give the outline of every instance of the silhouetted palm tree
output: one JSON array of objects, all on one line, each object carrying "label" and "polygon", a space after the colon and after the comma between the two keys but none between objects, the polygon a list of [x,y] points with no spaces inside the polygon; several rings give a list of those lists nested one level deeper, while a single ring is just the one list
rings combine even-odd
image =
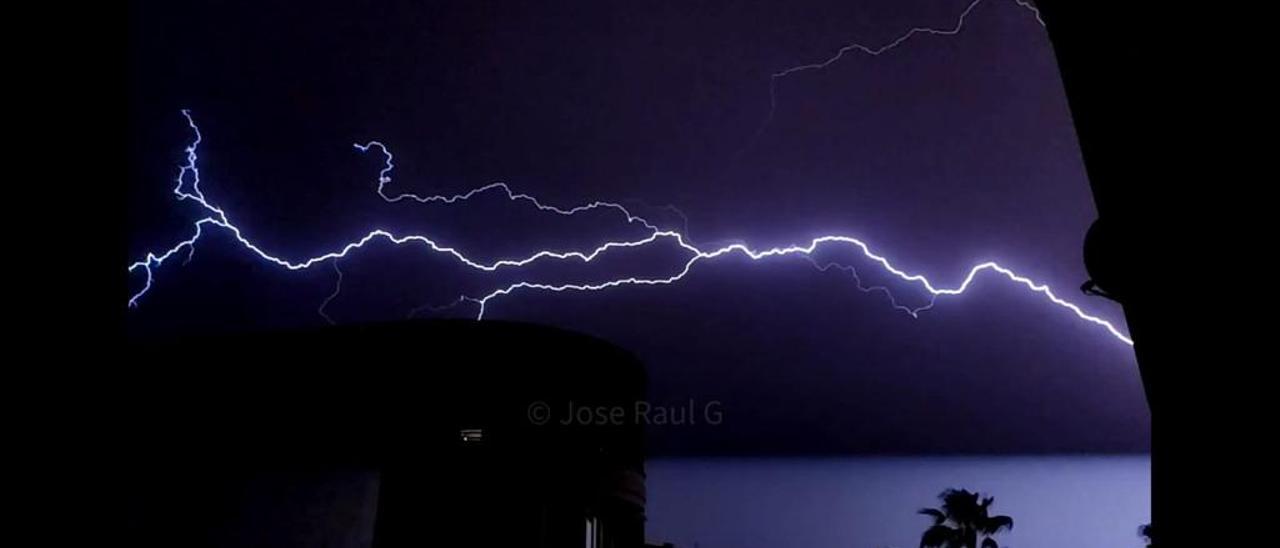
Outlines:
[{"label": "silhouetted palm tree", "polygon": [[991,536],[1005,529],[1012,530],[1013,520],[1008,516],[1002,515],[990,516],[989,509],[994,497],[980,498],[978,493],[972,493],[966,490],[947,489],[938,496],[942,503],[941,509],[925,508],[918,513],[933,517],[934,523],[922,536],[920,548],[999,548],[998,544]]}]

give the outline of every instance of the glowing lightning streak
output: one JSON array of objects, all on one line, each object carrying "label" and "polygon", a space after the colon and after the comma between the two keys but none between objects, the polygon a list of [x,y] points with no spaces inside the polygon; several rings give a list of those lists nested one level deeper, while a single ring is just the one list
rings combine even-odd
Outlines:
[{"label": "glowing lightning streak", "polygon": [[1046,285],[1036,283],[995,262],[988,261],[973,267],[960,285],[954,288],[937,288],[924,275],[910,274],[892,265],[886,258],[871,251],[867,244],[853,237],[832,235],[815,238],[806,246],[793,246],[756,251],[742,244],[734,244],[707,252],[699,250],[684,242],[679,234],[670,233],[684,248],[697,250],[678,274],[664,278],[625,278],[597,284],[562,284],[558,285],[527,282],[519,282],[475,300],[481,305],[478,319],[482,319],[488,302],[497,297],[509,294],[519,289],[534,289],[558,292],[569,291],[593,291],[626,285],[665,285],[674,283],[684,278],[698,261],[737,252],[757,261],[765,258],[797,254],[811,255],[819,245],[831,242],[850,244],[858,248],[865,257],[881,265],[883,269],[904,281],[917,283],[934,296],[948,296],[961,294],[966,291],[978,273],[988,270],[996,272],[1034,292],[1045,296],[1053,303],[1071,311],[1080,319],[1103,327],[1119,340],[1132,346],[1133,341],[1107,321],[1087,314],[1076,305],[1060,298]]},{"label": "glowing lightning streak", "polygon": [[316,312],[325,319],[331,326],[337,323],[325,312],[325,308],[340,294],[343,278],[343,274],[340,268],[338,259],[334,259],[332,263],[337,276],[334,290],[321,304]]},{"label": "glowing lightning streak", "polygon": [[[193,200],[215,215],[195,221],[195,235],[180,242],[161,255],[149,253],[145,258],[130,265],[128,272],[143,269],[146,275],[146,282],[143,288],[128,300],[129,307],[136,306],[139,299],[150,290],[153,280],[153,269],[184,248],[193,250],[195,242],[202,236],[205,225],[212,225],[226,229],[245,247],[263,259],[291,270],[302,270],[327,260],[341,258],[375,240],[383,239],[395,244],[422,243],[433,251],[450,255],[467,266],[484,271],[493,271],[506,267],[520,267],[545,258],[560,259],[578,259],[588,263],[609,249],[635,247],[651,243],[659,237],[659,230],[646,220],[632,214],[623,205],[607,202],[598,202],[569,209],[546,205],[529,195],[513,193],[504,183],[496,183],[456,196],[435,196],[423,198],[411,194],[389,198],[381,190],[390,179],[389,174],[393,167],[391,154],[378,142],[355,146],[365,152],[372,146],[380,148],[386,156],[386,164],[379,177],[379,195],[389,201],[397,201],[407,196],[422,202],[436,201],[450,203],[468,199],[481,192],[498,188],[503,189],[510,200],[531,202],[541,210],[570,215],[598,208],[610,208],[623,212],[629,222],[639,222],[651,230],[651,235],[637,240],[608,242],[587,253],[576,251],[559,252],[544,250],[520,259],[505,259],[486,264],[472,260],[453,247],[444,246],[429,238],[419,235],[398,236],[385,230],[377,229],[333,252],[297,262],[293,262],[269,254],[244,236],[240,228],[231,223],[224,211],[208,202],[199,187],[200,182],[197,149],[203,138],[189,111],[184,109],[182,113],[195,135],[195,139],[186,149],[187,161],[180,169],[173,192],[179,201]],[[184,191],[189,175],[191,192]]]},{"label": "glowing lightning streak", "polygon": [[394,169],[393,156],[381,142],[371,141],[363,145],[357,143],[353,145],[358,151],[367,152],[372,148],[377,148],[384,156],[384,168],[380,171],[377,193],[383,200],[392,203],[407,199],[422,203],[431,203],[435,202],[447,204],[468,200],[477,195],[493,190],[501,190],[510,201],[523,201],[533,204],[537,209],[565,216],[569,216],[596,209],[605,208],[617,210],[625,215],[628,223],[640,223],[652,231],[660,230],[645,219],[632,214],[627,208],[618,203],[598,201],[568,209],[544,204],[536,198],[527,194],[514,192],[506,183],[496,182],[469,191],[465,193],[449,196],[440,195],[422,196],[410,193],[404,193],[391,197],[384,193],[385,186],[391,182],[390,172]]},{"label": "glowing lightning streak", "polygon": [[936,302],[937,294],[932,294],[927,305],[913,308],[898,303],[896,298],[888,288],[882,285],[868,286],[863,286],[861,278],[854,267],[833,262],[829,262],[821,265],[810,256],[804,255],[804,259],[814,265],[819,271],[826,272],[834,268],[848,273],[854,279],[856,287],[864,293],[873,293],[878,292],[884,294],[894,309],[904,312],[915,318],[919,318],[919,313],[931,309]]},{"label": "glowing lightning streak", "polygon": [[[822,270],[837,267],[852,272],[861,291],[884,291],[895,308],[915,316],[933,306],[936,297],[962,294],[981,271],[992,270],[1071,311],[1080,319],[1103,327],[1117,339],[1129,345],[1134,343],[1109,322],[1085,313],[1077,306],[1056,296],[1048,287],[1021,276],[994,262],[985,262],[972,268],[959,287],[938,289],[923,275],[908,273],[892,265],[886,258],[871,251],[867,244],[853,237],[832,235],[813,239],[808,246],[794,246],[756,251],[739,242],[707,252],[693,245],[679,232],[662,230],[618,204],[598,201],[568,209],[543,204],[533,196],[512,191],[505,183],[494,183],[454,196],[422,196],[406,193],[391,197],[384,192],[394,166],[392,154],[378,141],[353,145],[363,153],[376,147],[385,155],[385,166],[379,174],[377,192],[385,201],[392,202],[408,199],[421,203],[437,202],[452,204],[492,190],[501,190],[509,200],[531,203],[539,209],[566,216],[601,208],[613,209],[625,214],[628,223],[641,223],[651,231],[647,237],[635,240],[606,242],[589,252],[542,250],[522,259],[504,259],[489,263],[474,262],[456,249],[419,235],[398,236],[383,230],[375,230],[333,252],[297,262],[292,262],[269,254],[244,237],[240,229],[231,223],[224,211],[208,202],[200,189],[197,149],[202,137],[189,112],[183,109],[183,114],[196,137],[186,149],[187,163],[181,167],[173,191],[179,201],[192,200],[214,215],[196,221],[194,235],[159,255],[148,253],[144,259],[128,266],[130,273],[141,268],[145,273],[145,286],[127,301],[132,308],[152,288],[154,270],[171,256],[186,248],[189,262],[196,241],[202,236],[206,224],[226,229],[245,247],[263,259],[291,270],[302,270],[332,258],[339,277],[336,289],[317,311],[328,320],[323,308],[340,292],[341,274],[336,261],[375,239],[384,239],[395,244],[422,243],[435,252],[446,254],[475,269],[489,272],[505,267],[521,267],[542,259],[575,259],[588,263],[609,249],[639,247],[663,239],[672,239],[692,255],[678,274],[664,278],[624,278],[596,284],[552,284],[517,282],[479,298],[462,296],[446,307],[470,301],[479,305],[478,319],[482,319],[491,300],[524,289],[552,291],[595,291],[626,285],[664,285],[674,283],[685,277],[697,262],[732,253],[740,253],[756,261],[776,256],[801,255]],[[914,309],[897,304],[889,290],[881,286],[863,287],[852,268],[832,263],[821,267],[810,257],[819,245],[826,243],[841,243],[856,246],[863,255],[903,281],[919,284],[932,295],[929,305]],[[833,57],[822,63],[799,66],[774,74],[771,80],[771,118],[773,114],[775,81],[792,73],[823,68],[835,62],[847,52],[857,50],[876,56],[921,33],[951,35],[959,32],[967,15],[983,0],[974,0],[962,14],[954,29],[916,28],[883,47],[871,48],[857,44],[844,47]],[[1015,0],[1018,4],[1040,15],[1037,9],[1021,0]],[[189,175],[191,192],[183,190]]]},{"label": "glowing lightning streak", "polygon": [[1046,26],[1040,11],[1033,3],[1028,0],[1015,0],[1015,3],[1033,13],[1037,21],[1042,27]]},{"label": "glowing lightning streak", "polygon": [[[346,245],[340,250],[297,262],[293,262],[271,255],[243,236],[241,230],[230,222],[223,211],[206,200],[199,188],[199,175],[196,150],[202,138],[188,110],[182,110],[183,114],[197,137],[187,149],[187,164],[181,167],[174,193],[180,201],[192,199],[216,216],[203,218],[195,223],[197,235],[180,243],[161,255],[148,254],[146,258],[129,266],[129,272],[143,267],[150,277],[151,268],[159,265],[182,248],[191,247],[200,236],[204,225],[211,224],[229,230],[240,243],[263,259],[291,270],[301,270],[327,260],[340,258],[376,239],[383,239],[399,245],[416,242],[424,244],[433,251],[451,255],[462,263],[479,270],[492,271],[505,267],[520,267],[544,258],[566,259],[574,258],[589,262],[608,249],[639,246],[655,241],[659,231],[647,221],[630,213],[622,205],[606,202],[597,202],[568,210],[545,205],[528,195],[512,193],[504,183],[496,183],[453,197],[435,196],[421,200],[450,203],[468,199],[480,192],[495,188],[504,188],[511,199],[533,202],[539,209],[570,215],[596,208],[605,207],[617,209],[625,213],[629,222],[640,222],[654,232],[648,237],[630,241],[609,242],[587,253],[575,251],[561,252],[543,250],[522,259],[505,259],[486,264],[472,260],[453,247],[443,246],[431,239],[420,235],[399,236],[381,229],[373,230],[358,240]],[[150,283],[129,301],[132,306],[149,289]],[[183,191],[188,172],[192,175],[191,193]],[[380,181],[390,181],[386,174],[390,167],[384,169]]]},{"label": "glowing lightning streak", "polygon": [[[195,223],[195,234],[159,255],[148,253],[146,258],[129,266],[129,272],[142,268],[146,275],[145,287],[129,299],[129,306],[136,306],[138,299],[150,289],[153,279],[153,269],[184,248],[191,249],[203,234],[206,224],[226,229],[245,247],[263,259],[291,270],[302,270],[327,260],[342,258],[378,238],[397,244],[422,243],[435,252],[446,254],[475,269],[490,272],[505,267],[521,267],[542,259],[593,261],[607,250],[639,247],[664,239],[673,240],[691,255],[678,274],[664,278],[623,278],[597,284],[548,284],[529,282],[518,282],[478,298],[464,296],[457,302],[473,302],[479,305],[478,319],[482,319],[490,301],[521,289],[553,291],[595,291],[626,285],[668,285],[683,279],[697,262],[736,252],[758,261],[766,258],[799,254],[809,257],[821,244],[834,243],[852,245],[860,250],[864,256],[903,281],[918,284],[935,297],[961,294],[969,287],[978,273],[989,269],[1044,296],[1057,305],[1070,310],[1080,319],[1104,327],[1117,339],[1132,346],[1132,341],[1107,321],[1087,314],[1077,306],[1056,296],[1047,286],[1038,284],[994,262],[986,262],[973,267],[960,285],[954,288],[938,288],[923,275],[909,273],[894,266],[887,258],[873,252],[867,244],[853,237],[832,235],[815,238],[808,245],[754,250],[739,242],[707,252],[689,243],[681,233],[669,230],[653,230],[649,236],[635,240],[606,242],[588,253],[576,251],[560,252],[543,250],[521,259],[503,259],[487,264],[472,260],[453,247],[443,246],[427,237],[419,235],[398,236],[383,230],[374,230],[336,251],[295,262],[271,255],[246,238],[221,209],[209,203],[200,189],[196,150],[202,139],[189,111],[182,111],[197,137],[187,149],[187,164],[181,167],[173,193],[181,200],[193,200],[215,215],[201,219]],[[183,191],[188,174],[192,175],[191,192]],[[627,213],[629,220],[638,220],[651,227],[650,223]],[[550,208],[558,212],[583,211],[580,207],[568,210]],[[388,180],[385,169],[379,182]]]},{"label": "glowing lightning streak", "polygon": [[[734,250],[744,252],[754,260],[777,255],[801,254],[822,271],[835,267],[852,273],[859,289],[865,292],[880,292],[886,295],[892,307],[917,317],[920,312],[933,308],[938,296],[957,295],[966,290],[976,274],[987,269],[996,271],[1036,292],[1043,294],[1056,304],[1069,309],[1082,319],[1102,326],[1123,342],[1132,344],[1131,340],[1108,322],[1086,314],[1075,305],[1059,298],[1046,286],[1037,284],[991,261],[975,267],[957,289],[937,289],[923,275],[911,275],[895,267],[884,257],[874,254],[864,242],[851,237],[827,236],[813,240],[808,247],[776,248],[761,252],[754,251],[742,244],[734,244],[707,253],[688,242],[685,236],[675,231],[662,231],[647,221],[630,213],[626,208],[618,204],[598,201],[587,205],[566,209],[544,205],[532,196],[514,193],[505,183],[495,183],[458,195],[447,197],[438,195],[423,197],[413,194],[401,194],[391,198],[384,193],[384,187],[391,181],[390,174],[394,170],[393,156],[383,143],[373,141],[365,145],[354,145],[363,153],[376,146],[385,157],[384,167],[379,173],[378,194],[389,203],[408,198],[421,203],[438,202],[452,203],[494,188],[501,188],[510,200],[527,200],[541,210],[570,215],[600,207],[608,207],[622,211],[630,222],[640,222],[653,231],[649,237],[639,240],[607,243],[586,255],[577,252],[561,253],[540,252],[529,258],[517,261],[500,261],[491,266],[523,266],[542,257],[576,258],[589,262],[605,250],[617,247],[638,247],[655,241],[660,238],[672,238],[693,255],[679,274],[673,277],[652,279],[629,278],[598,284],[571,284],[557,285],[520,282],[480,298],[462,297],[442,306],[420,306],[410,311],[409,318],[426,309],[438,311],[465,302],[476,302],[480,307],[477,319],[483,318],[488,301],[523,288],[555,291],[584,290],[599,290],[622,285],[661,285],[673,283],[683,278],[697,261],[718,256]],[[913,308],[899,304],[891,292],[884,286],[864,287],[852,267],[833,263],[818,265],[810,256],[820,243],[841,242],[856,245],[866,257],[881,264],[886,270],[905,281],[922,284],[931,296],[929,305]],[[459,255],[470,267],[492,270],[469,262]],[[687,220],[681,211],[674,210]]]},{"label": "glowing lightning streak", "polygon": [[[848,53],[858,52],[875,57],[894,49],[919,35],[952,36],[959,34],[963,29],[967,18],[971,13],[984,0],[973,0],[961,13],[951,28],[915,27],[908,30],[894,39],[878,47],[874,47],[859,43],[851,43],[840,48],[830,57],[823,61],[791,67],[771,74],[769,84],[769,112],[753,136],[746,148],[750,147],[764,133],[776,114],[777,106],[777,86],[779,80],[796,73],[824,69],[839,61]],[[1027,0],[1013,0],[1016,4],[1032,12],[1039,23],[1044,25],[1038,9]]]}]

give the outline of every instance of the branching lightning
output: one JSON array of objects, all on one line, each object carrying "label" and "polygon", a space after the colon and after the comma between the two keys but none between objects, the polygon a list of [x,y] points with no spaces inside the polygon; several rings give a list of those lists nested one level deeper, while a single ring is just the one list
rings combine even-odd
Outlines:
[{"label": "branching lightning", "polygon": [[332,264],[337,276],[334,290],[329,296],[325,298],[317,309],[317,313],[327,321],[331,326],[337,323],[326,313],[325,308],[340,294],[343,278],[343,274],[340,268],[338,259],[333,259]]},{"label": "branching lightning", "polygon": [[[420,234],[397,234],[377,228],[322,255],[290,260],[264,250],[243,234],[223,210],[209,201],[201,190],[197,151],[203,137],[189,111],[181,111],[194,135],[172,190],[177,200],[197,203],[205,216],[193,222],[193,234],[161,253],[147,253],[144,258],[127,266],[130,273],[142,271],[145,285],[127,300],[133,308],[152,288],[155,271],[174,255],[186,249],[189,262],[198,240],[212,228],[227,230],[243,248],[265,261],[292,271],[307,269],[330,260],[338,278],[333,292],[323,301],[317,311],[326,321],[333,322],[324,309],[341,291],[342,273],[336,262],[376,240],[402,246],[413,245],[450,258],[467,267],[487,274],[502,269],[517,270],[542,261],[576,261],[587,264],[608,252],[620,252],[664,241],[675,243],[687,259],[668,276],[648,277],[625,276],[598,283],[548,283],[520,280],[479,296],[464,295],[442,306],[423,305],[409,312],[410,318],[424,310],[439,310],[468,303],[476,305],[476,319],[483,319],[494,300],[522,291],[590,292],[625,286],[659,286],[673,284],[685,278],[698,263],[734,254],[755,261],[798,256],[820,270],[840,269],[852,275],[860,291],[885,294],[893,308],[915,317],[936,305],[938,298],[959,295],[971,287],[981,273],[995,274],[1074,314],[1080,320],[1101,327],[1121,343],[1134,344],[1130,338],[1106,320],[1086,313],[1078,306],[1059,297],[1051,289],[991,260],[973,266],[961,282],[953,287],[940,286],[923,275],[901,269],[861,239],[844,235],[827,235],[812,239],[807,244],[758,249],[741,242],[716,247],[696,245],[687,238],[687,217],[673,206],[665,206],[685,220],[683,231],[665,229],[637,215],[617,202],[595,201],[567,208],[545,203],[531,195],[516,192],[505,183],[493,183],[456,195],[387,194],[386,187],[393,181],[394,157],[385,145],[375,140],[353,146],[364,154],[376,149],[383,157],[383,166],[378,175],[376,193],[386,202],[393,203],[407,200],[420,203],[457,204],[486,193],[501,193],[509,201],[533,206],[540,211],[567,217],[594,210],[616,211],[626,224],[643,226],[647,232],[643,237],[608,241],[591,249],[564,251],[538,250],[525,255],[486,262],[473,259],[457,248]],[[914,308],[899,303],[886,285],[865,286],[853,267],[832,262],[819,263],[812,257],[820,247],[850,247],[893,278],[928,292],[928,304]],[[771,79],[771,92],[778,79],[797,72],[826,68],[850,50],[878,56],[920,33],[951,35],[959,32],[967,15],[983,0],[974,0],[964,11],[953,29],[916,28],[878,49],[855,44],[841,48],[837,54],[824,62],[798,66],[775,73]],[[1035,7],[1018,0],[1018,4],[1035,12]]]},{"label": "branching lightning", "polygon": [[936,302],[937,294],[931,294],[927,304],[917,307],[910,307],[899,303],[887,286],[881,285],[864,286],[861,278],[854,267],[831,261],[820,264],[810,255],[800,255],[803,259],[811,263],[817,269],[822,272],[827,272],[833,269],[842,271],[850,275],[853,279],[857,288],[865,293],[879,293],[885,295],[894,309],[904,312],[915,318],[919,318],[919,313],[931,309]]},{"label": "branching lightning", "polygon": [[[963,294],[981,272],[992,271],[1045,297],[1052,303],[1069,310],[1082,320],[1103,327],[1116,338],[1128,344],[1133,342],[1109,322],[1086,313],[1076,305],[1058,297],[1051,289],[994,262],[984,262],[973,267],[957,287],[938,287],[925,276],[902,270],[861,240],[850,236],[830,235],[815,238],[805,245],[757,249],[738,243],[711,249],[702,249],[689,242],[681,232],[660,228],[616,203],[599,201],[567,209],[542,203],[532,196],[516,193],[503,183],[495,183],[461,195],[424,197],[403,194],[392,198],[382,192],[389,181],[393,158],[382,144],[375,145],[385,153],[385,166],[379,177],[379,194],[391,202],[409,196],[418,201],[451,203],[468,199],[482,191],[501,190],[512,200],[530,203],[541,210],[567,216],[597,208],[610,208],[622,213],[628,223],[639,223],[651,230],[644,238],[609,241],[588,251],[560,251],[540,250],[523,257],[502,259],[486,263],[470,258],[457,248],[441,244],[424,235],[398,235],[378,228],[334,251],[306,259],[290,260],[268,253],[250,240],[228,218],[225,212],[207,200],[200,188],[197,149],[202,137],[188,110],[182,112],[196,137],[187,149],[187,163],[181,167],[173,192],[178,200],[192,200],[211,214],[195,222],[193,235],[160,254],[150,253],[143,259],[129,266],[129,271],[144,270],[145,286],[129,299],[130,306],[137,306],[139,299],[151,289],[154,271],[173,255],[185,249],[190,251],[209,226],[225,229],[245,248],[264,260],[290,270],[302,270],[330,260],[344,258],[372,241],[381,239],[398,245],[421,244],[430,251],[450,256],[465,266],[484,272],[492,272],[502,268],[520,268],[541,260],[575,260],[588,263],[610,250],[641,247],[662,240],[673,241],[688,254],[688,259],[676,273],[665,277],[625,277],[593,284],[554,284],[520,281],[478,297],[460,297],[457,302],[471,302],[478,305],[477,319],[483,318],[489,304],[496,299],[525,289],[556,292],[577,291],[597,291],[627,285],[668,285],[682,280],[698,262],[736,253],[756,261],[777,257],[796,255],[812,261],[811,256],[822,245],[844,245],[858,250],[866,258],[902,281],[918,285],[934,298]],[[896,303],[887,289],[880,286],[865,288],[859,283],[860,289],[881,291],[889,296],[894,307],[915,316],[929,307],[909,308]],[[363,151],[373,145],[357,145]],[[336,296],[336,291],[325,302]]]},{"label": "branching lightning", "polygon": [[[760,138],[774,119],[777,109],[777,95],[778,83],[784,78],[798,73],[825,69],[843,59],[847,54],[860,53],[875,57],[895,49],[918,36],[954,36],[962,31],[969,16],[983,0],[973,0],[960,14],[952,26],[940,28],[934,27],[913,27],[882,45],[874,46],[856,42],[845,45],[825,60],[791,67],[772,73],[769,80],[769,111],[748,144],[747,149]],[[1044,26],[1039,10],[1028,0],[1014,0],[1015,3],[1033,13],[1037,21]]]},{"label": "branching lightning", "polygon": [[1039,24],[1044,28],[1045,23],[1038,8],[1030,0],[1015,0],[1015,3],[1033,13],[1034,16]]},{"label": "branching lightning", "polygon": [[659,229],[642,218],[634,215],[625,207],[617,203],[597,201],[567,209],[545,204],[531,195],[514,192],[506,183],[498,182],[489,184],[464,193],[450,196],[440,195],[421,196],[410,193],[404,193],[394,196],[388,196],[385,192],[385,186],[391,182],[390,174],[394,168],[394,157],[382,143],[377,141],[371,141],[363,145],[357,143],[352,146],[364,153],[376,147],[384,156],[384,166],[379,175],[377,193],[385,201],[393,203],[408,199],[421,203],[437,203],[450,204],[468,200],[477,195],[492,191],[500,191],[512,202],[528,202],[541,211],[551,212],[564,216],[570,216],[580,213],[597,209],[614,209],[624,214],[628,223],[639,223],[654,231]]}]

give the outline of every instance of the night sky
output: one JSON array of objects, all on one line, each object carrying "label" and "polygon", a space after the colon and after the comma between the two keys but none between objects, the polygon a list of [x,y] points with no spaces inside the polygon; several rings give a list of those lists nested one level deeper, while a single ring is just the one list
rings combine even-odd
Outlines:
[{"label": "night sky", "polygon": [[[946,286],[958,285],[973,264],[995,259],[1122,328],[1120,307],[1075,290],[1086,278],[1080,244],[1095,211],[1050,44],[1033,14],[1010,0],[983,0],[956,36],[919,36],[878,58],[852,53],[823,70],[798,73],[776,82],[776,111],[769,124],[771,72],[826,59],[846,43],[884,44],[914,26],[952,27],[968,1],[685,2],[271,2],[136,2],[131,4],[129,224],[130,262],[189,237],[200,207],[173,200],[173,182],[192,136],[180,111],[187,107],[200,127],[202,188],[260,247],[298,260],[331,250],[374,229],[427,234],[486,260],[542,248],[579,249],[639,233],[606,211],[562,219],[492,196],[450,206],[383,202],[375,192],[382,158],[353,150],[352,143],[380,139],[397,157],[389,193],[453,194],[498,181],[562,207],[609,199],[704,246],[740,241],[758,247],[796,244],[827,233],[858,237],[902,267]],[[651,401],[723,401],[725,423],[715,427],[651,430],[652,453],[1111,453],[1149,450],[1149,418],[1131,346],[1001,277],[985,274],[963,296],[944,298],[917,319],[894,309],[883,294],[860,292],[847,273],[823,271],[796,257],[757,262],[729,256],[700,264],[678,285],[624,288],[597,293],[521,292],[492,302],[485,317],[551,324],[600,336],[635,352],[649,366]],[[317,308],[336,288],[332,263],[294,273],[263,262],[216,229],[200,241],[188,265],[177,259],[157,268],[155,285],[128,314],[133,336],[324,325]],[[656,246],[589,265],[557,264],[494,274],[477,273],[421,248],[374,244],[341,260],[342,289],[324,311],[341,324],[405,318],[411,310],[489,291],[521,278],[557,282],[674,273],[685,261],[672,246]],[[854,265],[869,284],[891,282],[846,248],[832,247],[814,257]],[[897,298],[912,307],[927,303],[921,290],[889,283]],[[422,347],[405,367],[432,368],[443,361]],[[474,317],[473,304],[418,316]]]}]

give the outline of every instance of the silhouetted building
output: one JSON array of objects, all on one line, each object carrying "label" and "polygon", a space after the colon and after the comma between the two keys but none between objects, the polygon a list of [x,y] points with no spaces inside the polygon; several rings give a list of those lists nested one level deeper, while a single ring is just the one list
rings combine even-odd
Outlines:
[{"label": "silhouetted building", "polygon": [[129,498],[138,544],[181,546],[345,547],[496,546],[630,548],[644,546],[643,428],[633,413],[645,390],[644,368],[630,354],[597,339],[550,328],[498,322],[415,322],[297,332],[145,343],[137,351],[153,361],[124,374],[139,380],[137,393],[124,397],[134,412],[126,438],[138,451],[127,456],[135,480]]}]

